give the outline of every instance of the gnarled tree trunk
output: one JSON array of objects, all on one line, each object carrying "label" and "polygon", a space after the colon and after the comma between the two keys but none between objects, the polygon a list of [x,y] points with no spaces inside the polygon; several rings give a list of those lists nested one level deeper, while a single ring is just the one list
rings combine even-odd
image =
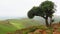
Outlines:
[{"label": "gnarled tree trunk", "polygon": [[48,17],[47,15],[45,19],[46,24],[47,28],[48,26],[49,28]]},{"label": "gnarled tree trunk", "polygon": [[52,17],[50,17],[50,28],[52,24]]}]

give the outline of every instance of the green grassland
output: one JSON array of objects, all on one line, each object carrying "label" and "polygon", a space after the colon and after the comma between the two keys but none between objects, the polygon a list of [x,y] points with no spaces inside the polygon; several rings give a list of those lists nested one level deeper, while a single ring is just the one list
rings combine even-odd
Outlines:
[{"label": "green grassland", "polygon": [[0,34],[6,34],[7,32],[11,32],[17,30],[17,28],[11,24],[7,23],[5,22],[7,21],[2,22],[4,21],[0,22]]},{"label": "green grassland", "polygon": [[25,19],[10,19],[8,20],[0,21],[0,34],[6,34],[8,32],[13,32],[19,29],[28,28],[26,27],[35,26],[39,26],[40,24],[40,22],[35,20]]}]

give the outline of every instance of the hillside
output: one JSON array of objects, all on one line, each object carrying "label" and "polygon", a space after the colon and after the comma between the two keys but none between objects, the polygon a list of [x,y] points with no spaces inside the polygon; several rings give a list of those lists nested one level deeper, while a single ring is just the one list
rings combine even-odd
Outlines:
[{"label": "hillside", "polygon": [[8,32],[12,32],[16,30],[17,30],[17,28],[11,24],[10,23],[6,23],[6,21],[2,21],[2,23],[0,20],[0,34],[6,34]]},{"label": "hillside", "polygon": [[7,19],[9,20],[0,21],[0,27],[1,31],[0,29],[0,34],[4,34],[8,32],[12,32],[16,30],[21,29],[32,26],[38,26],[42,24],[43,23],[39,23],[41,22],[39,21],[28,19]]},{"label": "hillside", "polygon": [[42,25],[44,23],[39,23],[41,22],[36,20],[30,19],[16,19],[18,20],[14,19],[16,20],[12,19],[14,20],[9,20],[9,22],[18,28],[21,28],[19,29],[24,28],[31,26],[35,26]]},{"label": "hillside", "polygon": [[[19,29],[28,28],[26,27],[35,26],[39,26],[44,24],[45,26],[45,22],[43,18],[41,17],[36,17],[32,19],[24,18],[18,19],[14,19],[2,20],[0,22],[0,34],[6,34],[8,32],[13,32]],[[60,19],[59,16],[55,16],[57,17],[54,17],[55,22],[53,23],[58,23]]]}]

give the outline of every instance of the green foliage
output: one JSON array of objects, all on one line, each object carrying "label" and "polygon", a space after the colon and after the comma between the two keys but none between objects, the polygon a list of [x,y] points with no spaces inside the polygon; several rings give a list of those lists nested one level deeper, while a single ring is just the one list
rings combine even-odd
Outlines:
[{"label": "green foliage", "polygon": [[39,7],[45,12],[45,14],[49,16],[49,17],[53,16],[54,11],[55,12],[54,8],[55,4],[51,1],[44,1],[46,2],[42,2]]},{"label": "green foliage", "polygon": [[28,17],[31,18],[35,17],[34,16],[33,10],[30,10],[28,13]]},{"label": "green foliage", "polygon": [[41,3],[38,7],[34,7],[28,12],[28,16],[29,18],[33,18],[35,16],[39,16],[43,17],[46,21],[46,25],[48,26],[49,25],[47,19],[48,21],[48,16],[51,20],[52,23],[52,19],[53,13],[55,12],[54,8],[55,9],[54,5],[55,6],[54,2],[50,1],[45,1]]},{"label": "green foliage", "polygon": [[27,14],[29,18],[33,18],[35,16],[41,16],[42,17],[46,14],[40,9],[42,8],[36,7],[35,6],[27,13],[29,14]]},{"label": "green foliage", "polygon": [[37,7],[34,6],[28,13],[28,17],[31,18],[33,18],[35,16],[44,16],[44,12],[42,12],[41,8]]},{"label": "green foliage", "polygon": [[35,16],[39,16],[43,17],[47,15],[47,16],[52,17],[54,12],[55,12],[54,7],[54,3],[51,1],[45,1],[41,3],[40,6],[36,7],[35,6],[28,12],[28,16],[29,18],[33,18]]},{"label": "green foliage", "polygon": [[54,3],[51,1],[45,1],[40,4],[40,8],[45,11],[46,11],[49,10],[47,11],[54,9]]}]

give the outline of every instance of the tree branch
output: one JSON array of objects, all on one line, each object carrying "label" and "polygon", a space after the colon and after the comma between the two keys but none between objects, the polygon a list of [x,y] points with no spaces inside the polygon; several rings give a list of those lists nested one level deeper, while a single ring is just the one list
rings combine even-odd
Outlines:
[{"label": "tree branch", "polygon": [[45,19],[47,18],[43,16],[40,17],[43,17]]}]

